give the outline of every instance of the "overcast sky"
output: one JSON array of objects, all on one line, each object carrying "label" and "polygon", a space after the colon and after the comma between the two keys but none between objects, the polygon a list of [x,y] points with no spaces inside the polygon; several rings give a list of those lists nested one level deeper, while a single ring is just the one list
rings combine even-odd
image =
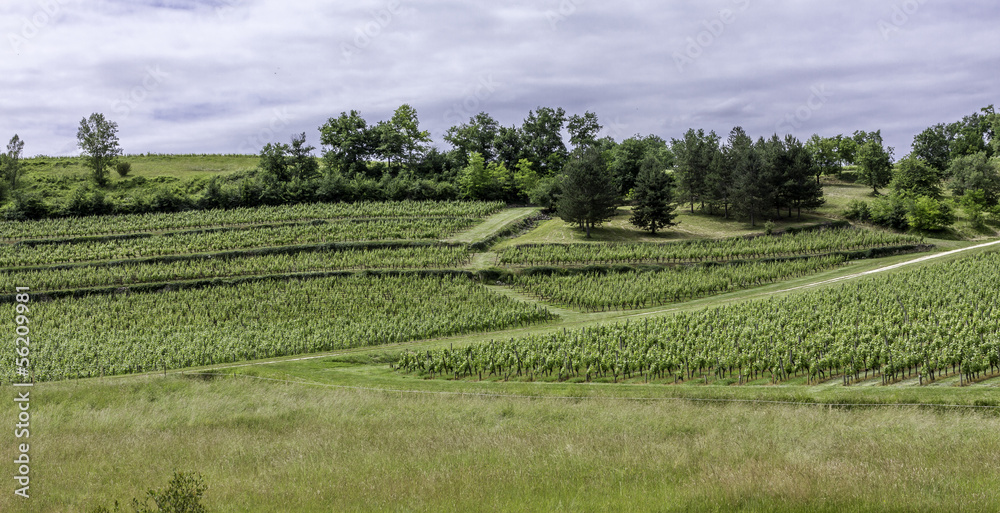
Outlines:
[{"label": "overcast sky", "polygon": [[359,0],[331,2],[272,0],[13,0],[0,3],[0,143],[17,133],[26,141],[25,155],[76,155],[75,134],[81,118],[98,111],[119,124],[121,145],[127,153],[256,153],[267,141],[289,142],[292,134],[302,132],[318,147],[318,126],[343,111],[358,110],[371,123],[388,118],[399,104],[410,103],[439,148],[446,129],[484,110],[505,125],[520,125],[529,111],[540,106],[563,107],[569,114],[595,111],[608,134],[619,141],[635,134],[679,137],[689,128],[712,129],[724,136],[738,124],[754,137],[790,133],[803,137],[880,129],[898,158],[908,153],[914,135],[932,124],[955,121],[998,100],[1000,69],[1000,5],[994,0],[844,0],[840,1],[726,0],[656,2],[577,0],[487,1],[453,0]]}]

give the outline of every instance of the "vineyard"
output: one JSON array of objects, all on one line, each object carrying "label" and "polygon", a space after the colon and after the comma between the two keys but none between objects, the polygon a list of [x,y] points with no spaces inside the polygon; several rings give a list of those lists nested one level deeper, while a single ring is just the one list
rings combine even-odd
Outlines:
[{"label": "vineyard", "polygon": [[0,267],[29,266],[76,262],[130,259],[293,245],[305,245],[347,241],[414,240],[429,240],[440,239],[476,224],[479,220],[468,218],[400,218],[387,219],[317,221],[301,223],[175,233],[155,236],[65,243],[13,244],[0,244]]},{"label": "vineyard", "polygon": [[321,203],[220,210],[209,210],[151,214],[63,218],[32,221],[0,221],[0,237],[6,241],[63,237],[104,236],[165,231],[187,230],[327,219],[416,218],[426,217],[485,218],[501,210],[504,204],[497,202],[467,202],[404,201],[396,202]]},{"label": "vineyard", "polygon": [[[33,346],[34,379],[41,381],[181,368],[329,350],[380,345],[456,334],[497,330],[550,320],[548,311],[498,295],[462,276],[423,277],[417,276],[381,277],[356,276],[305,280],[272,280],[231,286],[112,296],[102,295],[33,303],[29,313],[35,321],[32,333],[45,333],[45,343]],[[14,339],[8,339],[3,345],[3,382],[10,383],[13,378]]]},{"label": "vineyard", "polygon": [[132,262],[116,265],[94,266],[79,266],[49,269],[11,269],[0,272],[0,290],[12,290],[20,284],[30,283],[35,291],[47,291],[201,279],[223,277],[286,274],[337,270],[461,268],[469,261],[469,253],[464,247],[423,245],[385,248],[351,249],[336,251],[302,251],[290,254],[256,255],[228,258],[198,258],[164,262],[138,263]]},{"label": "vineyard", "polygon": [[585,273],[566,276],[524,275],[516,276],[511,284],[518,289],[551,302],[592,311],[599,311],[643,308],[744,289],[833,268],[844,263],[846,259],[840,255],[793,260],[710,266],[683,266],[648,272]]},{"label": "vineyard", "polygon": [[611,264],[616,263],[674,263],[755,259],[864,250],[868,249],[920,244],[922,239],[916,236],[886,232],[848,228],[835,228],[771,236],[743,237],[715,240],[695,240],[671,243],[637,243],[524,245],[508,248],[499,252],[498,263],[513,266]]},{"label": "vineyard", "polygon": [[[580,244],[513,247],[488,255],[508,268],[470,271],[478,239],[466,236],[462,244],[443,242],[458,232],[487,237],[511,216],[498,215],[500,203],[402,202],[396,203],[331,204],[5,223],[7,243],[0,244],[0,283],[6,290],[27,286],[44,299],[30,305],[36,331],[45,333],[46,343],[35,348],[33,371],[36,381],[164,370],[412,341],[459,334],[489,332],[554,320],[545,306],[497,293],[482,285],[483,276],[501,276],[507,286],[546,303],[573,307],[589,312],[643,308],[735,291],[843,266],[853,250],[914,250],[923,242],[918,237],[847,228],[830,228],[777,235],[659,244]],[[478,346],[454,352],[404,356],[401,368],[433,375],[502,375],[533,379],[606,379],[690,380],[700,377],[749,383],[766,373],[774,382],[801,374],[814,382],[845,371],[838,338],[862,329],[886,330],[883,324],[866,323],[863,311],[845,327],[829,325],[829,336],[818,331],[842,305],[813,306],[810,320],[774,327],[785,304],[768,303],[753,312],[769,314],[759,321],[734,308],[615,326],[600,326],[557,336]],[[929,379],[948,373],[947,363],[974,374],[983,370],[964,357],[957,363],[940,355],[952,350],[951,342],[934,341],[940,351],[916,363],[900,356],[906,337],[872,347],[882,352],[851,361],[851,369],[895,378],[898,372],[920,372]],[[592,267],[584,269],[522,268],[534,264]],[[497,358],[512,347],[522,348],[502,357],[509,367],[499,366]],[[649,264],[641,269],[614,267],[626,263]],[[682,345],[680,334],[701,336]],[[802,342],[771,342],[782,335]],[[871,346],[874,334],[857,335]],[[537,356],[527,365],[526,346]],[[726,344],[732,337],[736,348],[727,354]],[[8,364],[1,379],[13,379]]]},{"label": "vineyard", "polygon": [[882,385],[909,379],[920,385],[957,375],[961,384],[1000,373],[1000,320],[997,293],[1000,288],[1000,254],[991,253],[946,264],[940,264],[794,296],[713,308],[708,310],[505,341],[496,341],[460,349],[404,354],[397,367],[402,371],[419,373],[434,377],[604,381],[637,380],[670,383],[686,381],[745,384],[757,382],[776,383],[803,378],[807,385],[837,379],[845,385],[876,378]]}]

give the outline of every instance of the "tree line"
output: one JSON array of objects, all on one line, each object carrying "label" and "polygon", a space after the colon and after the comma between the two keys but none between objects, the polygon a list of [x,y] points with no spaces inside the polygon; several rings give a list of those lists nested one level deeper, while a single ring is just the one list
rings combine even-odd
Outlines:
[{"label": "tree line", "polygon": [[[875,165],[859,156],[859,178],[871,186],[878,197],[870,201],[854,201],[848,207],[844,215],[850,219],[864,221],[896,229],[942,230],[956,222],[956,209],[961,209],[974,227],[982,227],[987,212],[995,217],[1000,216],[1000,159],[997,152],[1000,147],[996,134],[1000,129],[1000,117],[992,105],[952,123],[933,125],[914,137],[911,152],[895,163]],[[888,195],[878,196],[878,188],[890,188]],[[946,198],[944,193],[946,187],[952,191],[952,198]]]},{"label": "tree line", "polygon": [[[355,109],[330,118],[319,129],[320,159],[304,133],[293,136],[289,144],[274,141],[261,148],[257,169],[181,187],[159,188],[144,198],[125,200],[123,191],[130,167],[117,140],[118,125],[97,113],[81,120],[77,138],[85,163],[92,172],[92,184],[76,190],[62,206],[46,205],[28,192],[19,192],[23,143],[15,134],[2,158],[3,194],[13,191],[14,206],[5,211],[30,217],[237,207],[323,201],[455,199],[501,200],[511,204],[530,203],[560,212],[584,228],[599,225],[619,205],[632,202],[635,224],[653,232],[673,225],[675,206],[716,216],[741,218],[755,225],[763,219],[794,216],[823,204],[820,177],[841,173],[845,166],[852,166],[860,182],[870,185],[874,193],[887,186],[902,190],[930,183],[928,198],[935,199],[934,186],[947,179],[956,193],[995,203],[1000,190],[990,171],[998,142],[994,137],[1000,118],[990,107],[955,123],[934,125],[915,137],[913,152],[894,166],[892,147],[885,147],[880,131],[825,137],[815,135],[803,142],[791,136],[752,139],[738,126],[724,140],[713,132],[690,129],[680,138],[668,141],[656,135],[636,135],[620,140],[600,135],[603,128],[594,112],[569,115],[562,108],[540,107],[530,111],[520,124],[505,126],[484,111],[448,129],[443,137],[450,147],[444,151],[433,146],[429,133],[421,128],[416,109],[404,103],[387,119],[371,123]],[[111,182],[108,169],[116,169],[123,180]],[[916,176],[927,166],[939,175]]]}]

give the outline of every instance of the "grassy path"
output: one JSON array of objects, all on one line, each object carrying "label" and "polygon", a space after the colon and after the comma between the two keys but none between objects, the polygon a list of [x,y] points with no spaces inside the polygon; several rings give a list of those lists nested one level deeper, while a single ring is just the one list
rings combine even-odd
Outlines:
[{"label": "grassy path", "polygon": [[541,208],[533,207],[520,208],[506,209],[488,218],[483,222],[466,231],[444,240],[445,242],[456,243],[474,243],[484,241],[495,235],[505,228],[513,224],[528,218],[538,213]]}]

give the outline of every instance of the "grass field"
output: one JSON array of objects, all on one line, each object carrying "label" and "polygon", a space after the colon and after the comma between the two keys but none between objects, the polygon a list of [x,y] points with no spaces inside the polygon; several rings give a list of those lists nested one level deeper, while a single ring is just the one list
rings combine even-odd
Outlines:
[{"label": "grass field", "polygon": [[[559,399],[399,393],[286,384],[243,378],[206,381],[170,376],[139,379],[53,383],[35,389],[32,499],[28,508],[9,492],[0,496],[2,511],[79,511],[144,495],[145,489],[163,487],[173,470],[199,471],[209,486],[204,503],[213,511],[789,511],[934,511],[993,512],[1000,506],[1000,417],[981,413],[897,408],[832,409],[812,406],[639,401],[620,398]],[[13,459],[12,443],[4,443],[0,458]],[[12,415],[12,402],[3,405],[3,417]]]},{"label": "grass field", "polygon": [[[131,155],[122,157],[122,161],[131,163],[132,167],[129,177],[142,177],[149,179],[163,176],[182,179],[223,175],[238,171],[254,169],[259,164],[259,156],[255,155]],[[83,181],[90,177],[90,170],[84,166],[83,157],[36,157],[23,160],[27,176],[39,175],[57,178],[63,177]],[[112,182],[121,181],[120,177],[111,169],[110,177]]]}]

